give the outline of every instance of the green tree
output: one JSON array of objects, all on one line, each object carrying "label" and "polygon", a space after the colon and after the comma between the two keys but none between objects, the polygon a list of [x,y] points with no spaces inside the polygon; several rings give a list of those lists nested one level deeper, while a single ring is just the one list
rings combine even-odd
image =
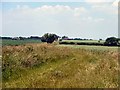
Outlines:
[{"label": "green tree", "polygon": [[108,37],[110,38],[107,38],[104,44],[104,45],[109,46],[118,46],[119,44],[119,40],[117,38],[113,37]]},{"label": "green tree", "polygon": [[58,40],[58,36],[55,34],[48,33],[44,34],[41,38],[42,43],[43,42],[52,43],[56,40]]},{"label": "green tree", "polygon": [[62,39],[64,39],[68,38],[68,36],[62,36]]}]

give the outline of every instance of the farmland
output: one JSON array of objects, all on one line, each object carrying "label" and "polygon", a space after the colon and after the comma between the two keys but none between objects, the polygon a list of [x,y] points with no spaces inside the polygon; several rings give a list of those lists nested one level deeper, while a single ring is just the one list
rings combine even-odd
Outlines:
[{"label": "farmland", "polygon": [[[61,40],[64,42],[78,42],[91,43],[98,43],[99,40]],[[106,40],[101,40],[100,43],[104,43],[105,41]]]},{"label": "farmland", "polygon": [[100,89],[101,87],[101,90],[109,88],[116,89],[120,89],[120,68],[119,64],[120,50],[120,40],[118,28],[119,0],[97,0],[99,1],[91,0],[62,0],[64,1],[58,0],[1,0],[0,5],[1,12],[0,15],[1,20],[0,25],[1,25],[0,40],[0,65],[1,71],[0,80],[1,78],[0,87],[2,89],[34,89],[59,89],[66,88],[73,89],[77,88],[83,89],[81,88]]},{"label": "farmland", "polygon": [[75,45],[91,45],[100,46],[104,46],[104,42],[106,41],[102,40],[100,41],[96,40],[63,40],[58,43],[62,44]]},{"label": "farmland", "polygon": [[[57,46],[67,47],[80,48],[82,49],[93,50],[106,51],[106,50],[109,51],[118,51],[118,48],[120,47],[114,46],[99,46],[93,45],[95,46],[91,45],[73,45],[67,44],[69,45],[62,44]],[[63,40],[60,42],[67,42],[80,43],[100,43],[102,44],[106,41],[102,40],[99,42],[97,41],[99,40]]]},{"label": "farmland", "polygon": [[66,47],[79,48],[88,50],[92,50],[103,51],[118,51],[119,47],[115,47],[105,46],[96,46],[82,45],[59,45],[57,46]]},{"label": "farmland", "polygon": [[71,45],[62,45],[56,44],[36,43],[34,44],[29,44],[14,46],[5,46],[2,48],[3,54],[2,59],[2,63],[3,69],[2,67],[3,75],[3,85],[2,83],[3,88],[92,88],[114,88],[118,87],[118,77],[119,79],[118,70],[119,70],[118,59],[119,52],[116,50],[119,48],[115,47],[95,46],[91,46]]},{"label": "farmland", "polygon": [[[29,43],[40,43],[42,41],[40,40],[29,39],[25,40],[13,40],[9,39],[11,40],[5,39],[1,40],[2,42],[2,46],[15,45],[21,45]],[[1,43],[1,42],[0,41],[0,43]]]}]

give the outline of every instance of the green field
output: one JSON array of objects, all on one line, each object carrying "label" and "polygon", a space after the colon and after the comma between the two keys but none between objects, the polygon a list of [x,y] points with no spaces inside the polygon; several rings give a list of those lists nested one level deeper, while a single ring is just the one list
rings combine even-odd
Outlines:
[{"label": "green field", "polygon": [[118,50],[120,47],[114,46],[97,46],[83,45],[59,45],[57,46],[67,47],[78,48],[90,50],[94,50],[105,51],[118,51]]},{"label": "green field", "polygon": [[2,43],[2,46],[9,45],[21,45],[31,43],[41,43],[41,40],[28,39],[26,40],[8,40],[4,39],[0,41],[2,41],[0,44]]},{"label": "green field", "polygon": [[[9,45],[20,45],[30,43],[41,43],[41,41],[39,40],[30,39],[26,40],[10,40],[2,39],[4,40],[0,40],[0,44],[2,44],[2,46]],[[62,42],[79,42],[92,43],[97,43],[99,42],[98,41],[99,40],[62,40]],[[104,43],[104,40],[100,41],[99,43]]]},{"label": "green field", "polygon": [[[64,45],[60,45],[58,46],[68,47],[79,48],[84,49],[93,50],[106,51],[118,51],[119,47],[115,46],[102,46],[88,45],[66,45],[62,44]],[[76,43],[80,42],[84,43],[82,42],[86,43],[102,43],[102,44],[106,41],[104,40],[100,40],[102,41],[98,42],[98,40],[62,40],[62,42],[78,42]]]},{"label": "green field", "polygon": [[100,40],[62,40],[62,42],[78,42],[91,43],[104,43],[106,41],[102,40],[99,42],[98,41]]},{"label": "green field", "polygon": [[[118,51],[118,47],[103,46],[99,46],[85,45],[59,45],[58,43],[58,46],[68,47],[79,48],[87,49],[92,50],[100,50],[104,51],[107,50],[112,51],[110,50],[114,51]],[[41,41],[39,40],[30,39],[26,40],[10,40],[2,39],[4,40],[0,40],[0,44],[2,44],[2,46],[9,46],[20,45],[24,45],[22,44],[26,45],[24,44],[35,43],[41,43]],[[98,40],[62,40],[62,42],[79,42],[92,43],[98,43]],[[106,41],[103,40],[101,41],[100,42],[100,43],[104,43]]]},{"label": "green field", "polygon": [[[58,46],[68,47],[79,48],[93,50],[99,50],[106,51],[104,50],[114,51],[118,51],[118,47],[103,46],[99,46],[85,45],[59,45],[58,43]],[[26,45],[24,44],[35,43],[41,43],[41,41],[39,40],[30,39],[26,40],[10,40],[2,39],[4,40],[0,40],[0,44],[2,44],[2,46],[9,46],[13,45],[11,46],[18,45],[24,45],[22,44]],[[79,42],[92,43],[98,43],[98,40],[62,40],[62,42]],[[104,43],[106,41],[102,40],[101,39],[100,43]]]}]

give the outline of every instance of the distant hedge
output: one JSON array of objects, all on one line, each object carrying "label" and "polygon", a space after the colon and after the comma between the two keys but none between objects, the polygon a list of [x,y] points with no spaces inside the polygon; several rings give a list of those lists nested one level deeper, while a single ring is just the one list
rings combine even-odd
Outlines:
[{"label": "distant hedge", "polygon": [[100,43],[100,41],[96,42],[76,42],[72,41],[70,42],[60,41],[59,44],[65,44],[78,45],[89,45],[102,46],[120,46],[120,38],[112,37],[108,37],[105,41],[104,43]]},{"label": "distant hedge", "polygon": [[89,43],[85,42],[87,43],[83,42],[59,42],[59,44],[65,44],[78,45],[94,45],[99,46],[103,46],[105,44],[99,43]]}]

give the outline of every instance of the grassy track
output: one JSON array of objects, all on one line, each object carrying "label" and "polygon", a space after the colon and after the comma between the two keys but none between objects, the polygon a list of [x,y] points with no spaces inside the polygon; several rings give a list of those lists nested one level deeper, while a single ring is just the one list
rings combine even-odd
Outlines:
[{"label": "grassy track", "polygon": [[[118,72],[119,68],[118,61],[118,52],[116,51],[109,51],[105,50],[105,51],[96,50],[92,50],[81,48],[66,47],[47,44],[26,44],[28,45],[20,46],[7,46],[3,47],[3,58],[2,56],[3,61],[2,63],[4,67],[3,68],[3,72],[4,78],[3,83],[3,87],[10,88],[114,88],[118,87]],[[11,54],[12,51],[15,54]]]}]

